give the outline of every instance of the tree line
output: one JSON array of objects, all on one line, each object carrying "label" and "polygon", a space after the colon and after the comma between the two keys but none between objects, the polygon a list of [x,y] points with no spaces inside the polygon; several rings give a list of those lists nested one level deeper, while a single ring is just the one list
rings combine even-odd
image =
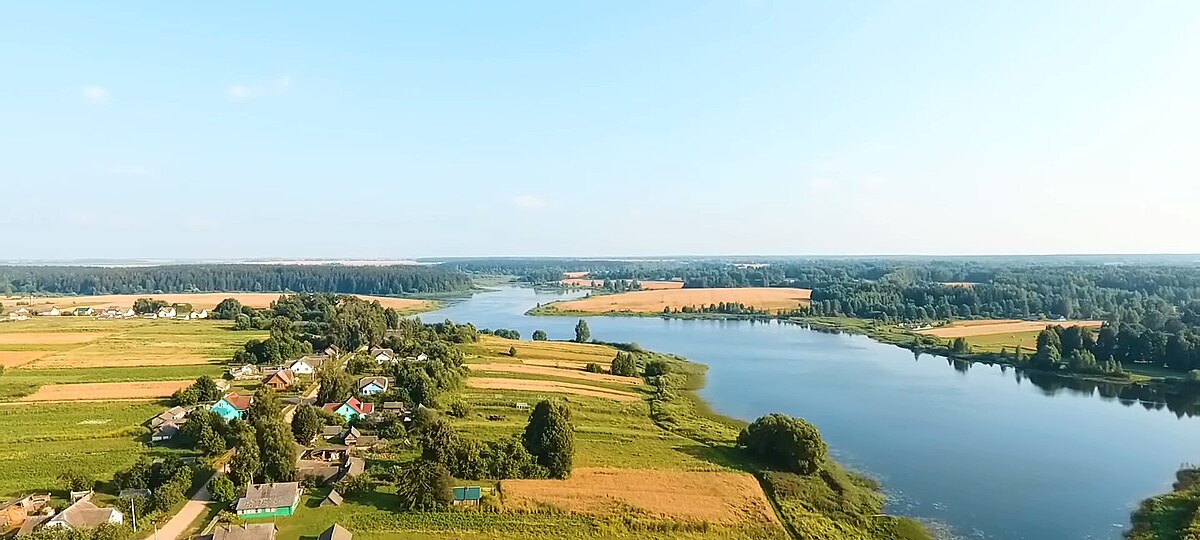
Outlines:
[{"label": "tree line", "polygon": [[379,295],[456,292],[469,290],[473,284],[468,276],[452,269],[426,265],[384,266],[216,264],[212,265],[180,265],[136,267],[0,266],[0,292],[8,294],[63,294],[67,295],[146,294],[233,291],[254,292],[268,292],[281,291]]}]

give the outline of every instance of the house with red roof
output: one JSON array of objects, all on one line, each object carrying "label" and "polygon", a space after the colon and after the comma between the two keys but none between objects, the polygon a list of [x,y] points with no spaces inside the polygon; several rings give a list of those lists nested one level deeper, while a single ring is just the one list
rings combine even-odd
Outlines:
[{"label": "house with red roof", "polygon": [[340,415],[349,422],[360,416],[368,416],[374,412],[374,403],[365,403],[354,396],[342,403],[328,403],[323,406],[323,409]]}]

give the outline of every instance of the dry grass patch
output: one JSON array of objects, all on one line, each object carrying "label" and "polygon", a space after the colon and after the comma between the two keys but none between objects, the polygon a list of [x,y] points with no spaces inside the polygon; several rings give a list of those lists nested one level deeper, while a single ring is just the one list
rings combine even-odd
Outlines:
[{"label": "dry grass patch", "polygon": [[505,378],[489,378],[471,377],[467,379],[468,387],[483,389],[523,391],[536,393],[547,392],[611,399],[617,401],[640,401],[640,396],[633,393],[587,385],[555,381]]},{"label": "dry grass patch", "polygon": [[568,480],[503,480],[500,487],[506,505],[533,509],[545,505],[573,512],[595,515],[613,515],[631,507],[661,518],[734,525],[780,523],[757,480],[748,474],[728,472],[702,472],[593,468],[577,468]]},{"label": "dry grass patch", "polygon": [[998,334],[1010,334],[1014,335],[1034,331],[1039,331],[1049,326],[1056,326],[1067,327],[1071,326],[1098,327],[1102,325],[1103,321],[1074,320],[1062,321],[1025,321],[1009,319],[1007,320],[957,321],[945,326],[917,331],[917,333],[947,339]]},{"label": "dry grass patch", "polygon": [[[638,281],[642,290],[656,290],[681,289],[684,284],[682,281],[642,281]],[[562,279],[559,283],[567,287],[584,288],[598,288],[603,286],[604,280],[581,279],[577,278]]]},{"label": "dry grass patch", "polygon": [[6,332],[0,334],[0,345],[74,345],[88,343],[106,337],[108,333],[92,332]]},{"label": "dry grass patch", "polygon": [[0,351],[0,366],[7,368],[12,368],[24,365],[50,353],[50,351]]},{"label": "dry grass patch", "polygon": [[516,373],[557,377],[607,383],[611,383],[638,386],[642,384],[641,379],[600,373],[593,373],[576,369],[567,369],[534,365],[526,365],[514,363],[488,363],[484,364],[466,364],[471,371],[490,372]]},{"label": "dry grass patch", "polygon": [[795,309],[807,304],[811,297],[811,291],[806,289],[786,288],[753,287],[749,288],[725,288],[679,289],[639,291],[609,295],[599,295],[581,299],[550,304],[551,311],[582,313],[661,313],[666,307],[674,310],[686,307],[698,307],[724,303],[738,303],[759,309],[775,312]]},{"label": "dry grass patch", "polygon": [[195,354],[184,354],[172,353],[150,354],[143,352],[119,355],[114,354],[98,355],[89,354],[85,351],[76,350],[68,353],[57,353],[37,359],[22,366],[27,369],[60,369],[83,368],[120,367],[162,366],[186,366],[210,364],[219,359],[215,359]]},{"label": "dry grass patch", "polygon": [[23,397],[18,401],[52,401],[124,399],[152,399],[168,397],[178,390],[193,384],[193,380],[175,381],[129,382],[106,383],[57,384],[42,386],[33,394]]}]

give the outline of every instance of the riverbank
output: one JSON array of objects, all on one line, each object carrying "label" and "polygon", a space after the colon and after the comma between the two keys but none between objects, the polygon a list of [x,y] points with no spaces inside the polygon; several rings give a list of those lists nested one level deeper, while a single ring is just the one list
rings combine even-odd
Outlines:
[{"label": "riverbank", "polygon": [[1196,538],[1200,533],[1200,478],[1200,469],[1185,467],[1177,471],[1172,492],[1143,500],[1131,516],[1132,528],[1126,535],[1127,540],[1187,540]]},{"label": "riverbank", "polygon": [[830,458],[815,474],[805,475],[767,470],[748,460],[736,446],[737,436],[746,423],[716,413],[697,393],[704,387],[707,366],[677,356],[654,355],[666,360],[673,366],[672,371],[659,386],[661,390],[651,398],[651,418],[662,429],[708,445],[725,465],[752,473],[757,477],[789,532],[794,538],[849,539],[932,540],[932,536],[919,521],[909,518],[883,514],[886,498],[877,480],[848,471]]}]

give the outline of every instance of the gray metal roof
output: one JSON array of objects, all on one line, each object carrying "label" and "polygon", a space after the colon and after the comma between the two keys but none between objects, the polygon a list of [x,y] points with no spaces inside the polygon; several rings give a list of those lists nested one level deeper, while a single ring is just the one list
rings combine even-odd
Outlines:
[{"label": "gray metal roof", "polygon": [[295,482],[286,483],[252,484],[248,487],[246,496],[237,500],[236,510],[240,511],[258,509],[270,509],[292,507],[298,502],[300,494],[299,484]]}]

